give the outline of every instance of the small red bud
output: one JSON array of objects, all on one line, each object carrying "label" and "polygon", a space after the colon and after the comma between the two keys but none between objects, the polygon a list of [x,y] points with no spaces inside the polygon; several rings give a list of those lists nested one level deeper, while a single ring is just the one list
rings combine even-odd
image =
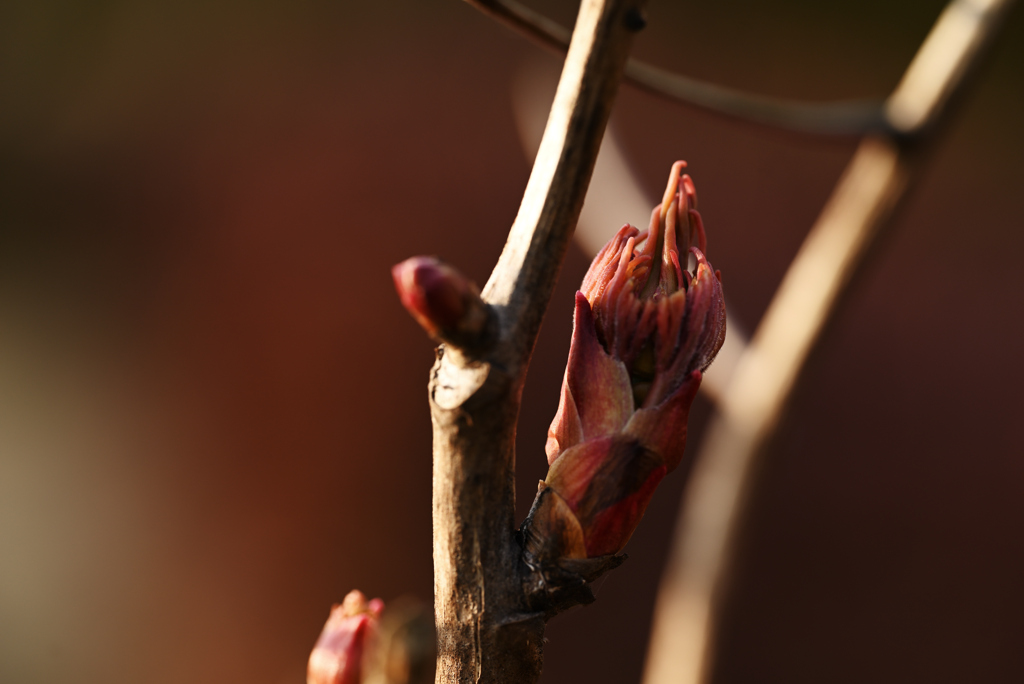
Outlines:
[{"label": "small red bud", "polygon": [[342,604],[334,605],[309,659],[307,674],[307,684],[360,684],[362,680],[364,654],[376,635],[383,606],[381,599],[368,600],[359,590],[353,590],[345,598]]},{"label": "small red bud", "polygon": [[420,325],[433,337],[462,346],[478,346],[484,343],[490,318],[490,310],[480,297],[478,287],[453,268],[433,257],[419,256],[405,260],[392,268],[392,274],[395,286],[403,305]]}]

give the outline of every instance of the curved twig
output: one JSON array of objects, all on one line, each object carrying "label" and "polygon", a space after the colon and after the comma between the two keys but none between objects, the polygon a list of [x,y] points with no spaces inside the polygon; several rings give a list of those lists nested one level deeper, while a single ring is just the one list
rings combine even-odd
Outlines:
[{"label": "curved twig", "polygon": [[824,328],[835,318],[839,301],[865,263],[865,255],[888,225],[894,209],[912,182],[923,151],[935,137],[936,125],[948,116],[950,100],[964,91],[1013,0],[955,0],[946,7],[885,106],[893,133],[864,139],[786,275],[733,376],[698,458],[656,605],[644,684],[695,684],[708,681],[716,624],[751,491],[756,487],[757,463],[764,455]]},{"label": "curved twig", "polygon": [[[753,94],[705,82],[668,71],[635,59],[629,59],[625,65],[624,80],[651,93],[732,118],[801,133],[831,136],[856,136],[887,128],[887,123],[881,100],[866,99],[818,103],[786,100]],[[470,4],[549,49],[564,53],[568,48],[570,32],[559,24],[513,0],[465,0]]]}]

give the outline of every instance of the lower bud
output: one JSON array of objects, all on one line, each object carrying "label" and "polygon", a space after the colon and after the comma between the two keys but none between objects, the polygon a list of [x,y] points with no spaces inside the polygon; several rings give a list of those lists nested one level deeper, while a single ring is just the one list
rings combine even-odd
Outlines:
[{"label": "lower bud", "polygon": [[363,662],[365,654],[376,635],[383,603],[380,599],[367,600],[361,592],[354,590],[345,597],[342,604],[334,606],[319,638],[310,656],[307,671],[307,684],[361,684],[363,677]]}]

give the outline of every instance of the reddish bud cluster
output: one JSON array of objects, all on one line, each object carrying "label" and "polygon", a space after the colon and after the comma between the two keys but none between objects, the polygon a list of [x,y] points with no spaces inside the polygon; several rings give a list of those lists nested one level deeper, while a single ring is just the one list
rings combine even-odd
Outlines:
[{"label": "reddish bud cluster", "polygon": [[628,224],[622,228],[595,258],[576,297],[574,331],[558,410],[551,425],[546,448],[550,468],[524,529],[528,552],[538,558],[571,559],[591,558],[618,553],[630,538],[660,480],[682,462],[686,438],[688,412],[705,370],[724,343],[726,314],[719,275],[706,260],[706,238],[690,176],[680,173],[686,162],[677,162],[672,168],[663,203],[654,209],[649,229],[642,233]]}]

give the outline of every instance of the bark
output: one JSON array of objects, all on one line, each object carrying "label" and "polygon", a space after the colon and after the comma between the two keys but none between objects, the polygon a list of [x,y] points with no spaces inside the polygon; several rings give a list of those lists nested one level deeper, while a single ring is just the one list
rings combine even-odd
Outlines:
[{"label": "bark", "polygon": [[[642,0],[587,0],[582,3],[554,104],[520,210],[502,254],[481,296],[495,322],[485,340],[449,340],[438,349],[429,387],[434,442],[433,497],[435,616],[438,633],[437,683],[519,683],[536,681],[541,671],[544,623],[557,609],[538,588],[536,574],[522,562],[514,518],[514,439],[523,383],[535,340],[582,203],[634,33],[642,26]],[[587,600],[585,590],[576,600]]]}]

